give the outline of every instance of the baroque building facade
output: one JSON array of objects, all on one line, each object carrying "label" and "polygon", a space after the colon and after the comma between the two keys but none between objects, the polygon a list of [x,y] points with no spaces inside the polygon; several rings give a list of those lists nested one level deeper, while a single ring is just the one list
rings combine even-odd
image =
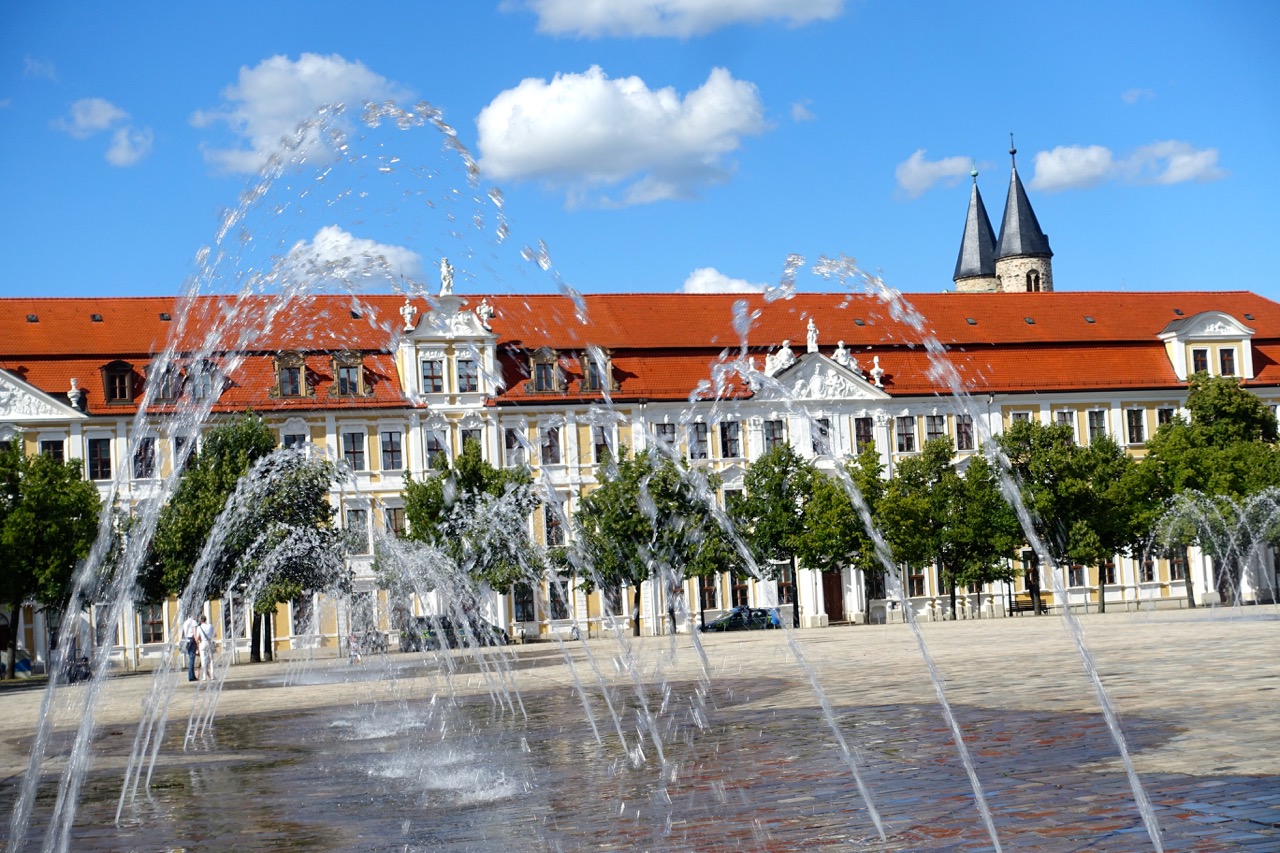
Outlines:
[{"label": "baroque building facade", "polygon": [[[528,523],[535,540],[556,545],[570,535],[578,502],[600,482],[602,454],[663,444],[693,465],[717,473],[723,495],[740,488],[750,462],[781,442],[829,470],[874,442],[887,476],[931,439],[949,435],[961,457],[977,452],[980,439],[1023,419],[1069,425],[1082,445],[1107,434],[1137,456],[1160,425],[1184,410],[1188,377],[1196,371],[1235,376],[1270,406],[1280,405],[1280,305],[1248,291],[1122,293],[1054,290],[1050,249],[1014,168],[999,237],[991,227],[975,178],[951,292],[904,296],[924,325],[878,294],[802,293],[780,300],[741,294],[458,295],[446,261],[439,296],[315,296],[292,303],[243,350],[192,354],[211,317],[226,315],[224,298],[0,299],[0,441],[83,463],[85,476],[126,514],[154,499],[185,448],[216,420],[250,409],[266,418],[283,445],[310,446],[346,463],[350,484],[331,496],[337,519],[364,543],[405,532],[404,483],[445,471],[469,439],[495,467],[529,467],[547,503]],[[827,573],[802,568],[780,582],[724,577],[686,584],[689,608],[710,618],[733,606],[797,602],[802,627],[894,620],[902,614],[855,570]],[[1185,578],[1205,604],[1216,598],[1212,562],[1193,550],[1167,558],[1058,569],[1066,600],[1048,603],[1082,609],[1097,607],[1098,572],[1105,573],[1108,608],[1183,607]],[[279,607],[273,623],[277,651],[340,646],[355,625],[394,632],[402,612],[375,580],[370,544],[352,558],[357,589],[349,601],[311,595]],[[632,596],[586,593],[570,584],[523,586],[488,596],[486,617],[522,637],[597,630],[611,619],[629,619]],[[173,600],[137,604],[116,630],[112,653],[118,665],[135,668],[171,652],[179,615]],[[960,618],[1007,616],[1026,590],[1024,575],[1013,584],[970,590],[957,604]],[[919,618],[949,617],[950,599],[932,571],[904,577],[907,600]],[[45,658],[53,616],[28,606],[13,631],[38,660]],[[1270,554],[1242,581],[1245,600],[1276,600],[1275,564]],[[669,630],[661,585],[644,584],[640,617],[646,634]],[[205,604],[226,643],[235,601]],[[190,398],[212,405],[212,417],[194,426],[179,416]],[[415,599],[406,605],[420,615],[440,603]],[[166,341],[175,341],[173,363],[159,360]],[[945,351],[946,371],[930,360],[934,350]]]}]

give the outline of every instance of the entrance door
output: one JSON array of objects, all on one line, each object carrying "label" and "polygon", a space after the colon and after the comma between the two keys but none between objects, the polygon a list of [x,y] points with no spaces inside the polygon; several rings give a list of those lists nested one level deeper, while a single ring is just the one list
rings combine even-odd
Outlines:
[{"label": "entrance door", "polygon": [[843,593],[842,572],[838,571],[822,572],[824,607],[829,623],[841,622],[845,621]]}]

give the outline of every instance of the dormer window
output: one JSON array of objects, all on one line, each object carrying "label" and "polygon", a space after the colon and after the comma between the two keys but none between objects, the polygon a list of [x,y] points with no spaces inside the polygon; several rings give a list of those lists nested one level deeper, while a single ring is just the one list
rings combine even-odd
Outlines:
[{"label": "dormer window", "polygon": [[528,390],[533,393],[555,393],[563,390],[563,384],[561,372],[558,363],[558,355],[555,351],[548,348],[542,348],[530,355],[530,374],[531,378],[527,386]]},{"label": "dormer window", "polygon": [[1192,350],[1192,373],[1199,373],[1207,372],[1209,368],[1209,353],[1208,349],[1197,348]]},{"label": "dormer window", "polygon": [[611,379],[611,365],[609,355],[598,347],[591,347],[582,359],[582,371],[581,390],[588,392],[596,392],[608,390],[614,390]]},{"label": "dormer window", "polygon": [[104,388],[104,399],[106,403],[118,405],[131,403],[133,398],[134,373],[131,365],[122,361],[115,361],[102,368],[102,373]]},{"label": "dormer window", "polygon": [[157,365],[153,365],[147,372],[154,391],[154,399],[158,402],[171,402],[177,399],[181,391],[181,376],[177,369],[172,366],[163,370]]},{"label": "dormer window", "polygon": [[1220,373],[1221,376],[1232,376],[1236,375],[1235,357],[1235,349],[1223,349],[1219,351]]},{"label": "dormer window", "polygon": [[308,383],[304,355],[294,352],[280,353],[275,360],[276,384],[272,391],[272,396],[285,398],[310,396],[311,392]]},{"label": "dormer window", "polygon": [[330,396],[366,396],[370,394],[371,390],[366,382],[362,354],[358,352],[345,352],[333,356],[333,369],[334,381],[329,392]]},{"label": "dormer window", "polygon": [[214,396],[214,386],[216,374],[216,369],[214,365],[208,362],[200,362],[189,366],[187,373],[187,387],[189,396],[195,399],[206,399]]}]

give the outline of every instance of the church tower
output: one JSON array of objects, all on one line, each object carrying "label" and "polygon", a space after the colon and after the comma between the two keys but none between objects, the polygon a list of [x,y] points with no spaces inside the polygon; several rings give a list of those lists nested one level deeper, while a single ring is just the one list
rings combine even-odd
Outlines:
[{"label": "church tower", "polygon": [[1041,229],[1016,170],[1016,148],[1012,146],[1011,134],[1011,154],[1012,173],[995,259],[995,274],[1000,292],[1053,292],[1051,261],[1052,254],[1047,236]]},{"label": "church tower", "polygon": [[964,232],[953,278],[958,292],[993,292],[999,289],[996,273],[996,238],[976,182],[978,173],[976,167],[971,173],[973,183]]}]

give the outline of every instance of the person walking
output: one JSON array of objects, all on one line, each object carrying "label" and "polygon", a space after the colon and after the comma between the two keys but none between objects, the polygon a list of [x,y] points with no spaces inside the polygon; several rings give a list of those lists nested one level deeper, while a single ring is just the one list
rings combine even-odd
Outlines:
[{"label": "person walking", "polygon": [[182,649],[187,658],[188,670],[188,681],[196,681],[195,666],[198,650],[198,642],[196,636],[199,624],[194,615],[189,615],[182,625],[181,632]]},{"label": "person walking", "polygon": [[212,670],[212,659],[214,644],[214,631],[206,616],[201,614],[196,634],[202,674],[201,679],[208,680],[213,679]]}]

